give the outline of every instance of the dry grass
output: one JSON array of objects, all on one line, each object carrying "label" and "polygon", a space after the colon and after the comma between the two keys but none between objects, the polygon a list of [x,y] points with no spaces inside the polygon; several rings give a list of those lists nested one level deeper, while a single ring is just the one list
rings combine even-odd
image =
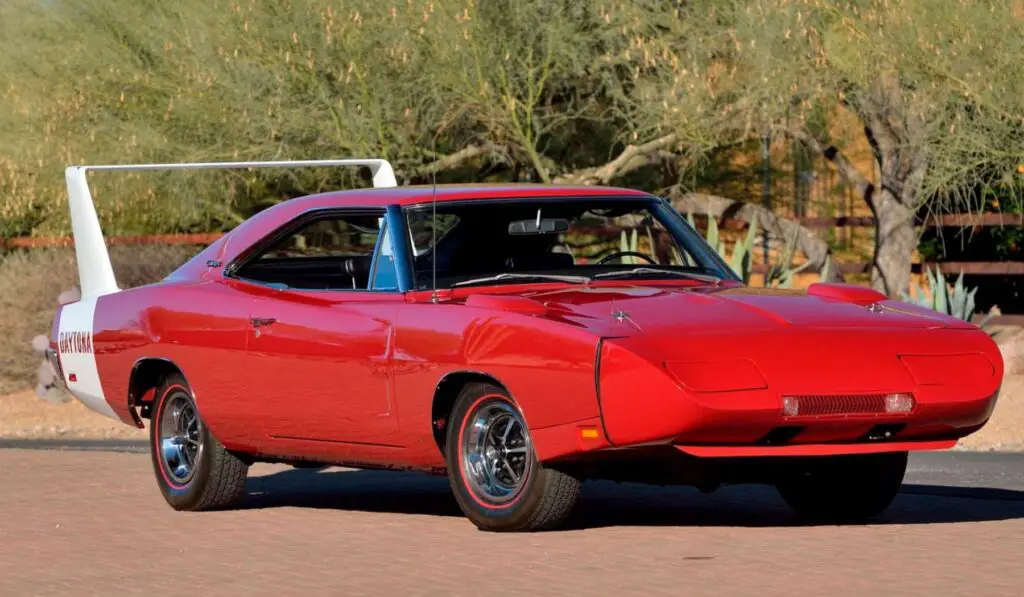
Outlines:
[{"label": "dry grass", "polygon": [[0,395],[0,438],[43,439],[69,438],[82,439],[144,439],[147,432],[107,418],[90,410],[81,403],[74,400],[61,404],[51,404],[38,398],[32,390],[27,390],[4,396]]},{"label": "dry grass", "polygon": [[[42,357],[31,348],[31,338],[41,334],[48,336],[59,294],[77,285],[78,277],[74,252],[70,249],[39,249],[8,254],[0,262],[0,395],[34,387],[37,381],[36,373]],[[197,247],[155,246],[117,246],[111,248],[111,257],[119,285],[123,288],[139,286],[160,280],[198,251]]]}]

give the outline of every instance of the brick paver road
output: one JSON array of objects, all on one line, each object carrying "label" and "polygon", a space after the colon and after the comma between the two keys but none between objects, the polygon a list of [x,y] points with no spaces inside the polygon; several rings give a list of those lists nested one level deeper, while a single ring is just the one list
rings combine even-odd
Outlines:
[{"label": "brick paver road", "polygon": [[148,456],[137,454],[0,450],[0,596],[43,595],[474,595],[745,595],[1024,595],[1024,501],[1007,493],[986,499],[925,495],[911,487],[879,523],[866,526],[799,526],[772,491],[761,488],[728,488],[707,496],[692,490],[588,484],[573,530],[529,535],[502,535],[479,532],[459,514],[444,479],[409,474],[332,470],[316,472],[266,465],[253,467],[248,498],[241,510],[206,513],[176,513],[164,504],[152,479]]}]

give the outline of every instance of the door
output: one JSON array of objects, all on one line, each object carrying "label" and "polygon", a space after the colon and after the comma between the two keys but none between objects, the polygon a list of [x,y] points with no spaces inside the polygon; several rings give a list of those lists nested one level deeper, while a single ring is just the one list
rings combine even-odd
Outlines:
[{"label": "door", "polygon": [[242,282],[256,285],[249,320],[248,357],[249,407],[261,423],[265,440],[305,440],[368,444],[389,444],[397,428],[391,373],[394,314],[404,298],[389,282],[396,280],[391,252],[381,248],[388,242],[382,213],[335,211],[298,222],[295,229],[239,267],[236,275]]},{"label": "door", "polygon": [[249,349],[250,371],[265,411],[260,416],[265,434],[270,438],[320,440],[359,443],[385,443],[396,427],[391,390],[391,371],[392,321],[397,304],[393,297],[385,295],[372,296],[350,292],[330,293],[281,290],[267,297],[255,300],[251,311]]}]

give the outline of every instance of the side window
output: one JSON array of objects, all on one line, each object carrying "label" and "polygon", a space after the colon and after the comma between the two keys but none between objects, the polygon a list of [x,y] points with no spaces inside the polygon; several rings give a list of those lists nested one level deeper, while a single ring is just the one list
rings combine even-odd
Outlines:
[{"label": "side window", "polygon": [[384,222],[380,214],[331,214],[315,220],[292,232],[249,260],[237,273],[239,277],[279,287],[310,290],[365,290],[369,288],[374,251]]}]

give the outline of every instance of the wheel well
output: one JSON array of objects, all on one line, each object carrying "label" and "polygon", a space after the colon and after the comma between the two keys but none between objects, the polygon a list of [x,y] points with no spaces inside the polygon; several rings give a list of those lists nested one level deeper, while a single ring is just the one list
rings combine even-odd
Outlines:
[{"label": "wheel well", "polygon": [[171,361],[161,358],[145,358],[137,361],[132,370],[129,383],[128,398],[128,406],[135,417],[135,407],[141,407],[141,418],[149,418],[152,399],[148,394],[159,386],[163,379],[172,374],[182,374],[181,369]]},{"label": "wheel well", "polygon": [[463,388],[469,383],[489,383],[505,389],[504,385],[492,376],[476,372],[454,372],[443,377],[436,387],[432,404],[431,421],[431,428],[436,443],[443,456],[446,451],[446,436],[450,417],[456,401]]}]

